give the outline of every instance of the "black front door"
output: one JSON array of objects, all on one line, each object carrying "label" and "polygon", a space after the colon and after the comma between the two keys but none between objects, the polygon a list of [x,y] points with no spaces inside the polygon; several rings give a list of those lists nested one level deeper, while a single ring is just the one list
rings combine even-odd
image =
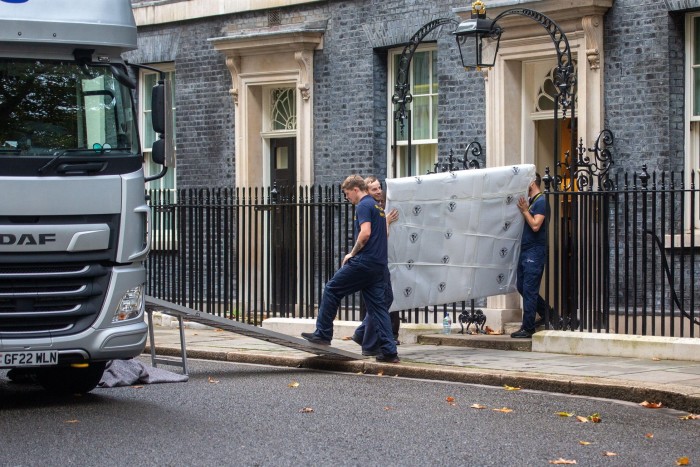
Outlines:
[{"label": "black front door", "polygon": [[271,306],[273,312],[282,316],[293,316],[296,299],[297,267],[296,255],[297,251],[297,214],[295,205],[293,201],[296,190],[296,138],[282,138],[270,140],[270,150],[271,186],[277,189],[276,206],[272,209],[271,224],[271,289],[272,293]]}]

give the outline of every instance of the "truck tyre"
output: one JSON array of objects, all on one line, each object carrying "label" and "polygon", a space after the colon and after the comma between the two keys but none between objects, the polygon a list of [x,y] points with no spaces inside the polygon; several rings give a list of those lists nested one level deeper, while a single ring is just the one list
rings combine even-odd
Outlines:
[{"label": "truck tyre", "polygon": [[38,382],[48,391],[61,394],[65,394],[86,393],[95,388],[101,379],[107,362],[94,362],[85,368],[77,368],[68,366],[42,369],[37,374]]}]

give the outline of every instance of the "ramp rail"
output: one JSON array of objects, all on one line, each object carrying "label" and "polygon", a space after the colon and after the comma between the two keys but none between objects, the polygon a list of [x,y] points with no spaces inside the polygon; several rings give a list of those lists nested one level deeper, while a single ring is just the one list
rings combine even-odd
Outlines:
[{"label": "ramp rail", "polygon": [[[314,344],[300,337],[296,337],[213,315],[152,297],[147,295],[145,307],[148,321],[150,350],[152,363],[155,368],[158,363],[182,367],[184,374],[188,374],[186,342],[184,330],[183,319],[253,338],[313,354],[327,359],[344,360],[358,360],[368,358],[362,355],[329,346]],[[181,358],[172,358],[158,357],[155,352],[155,336],[152,316],[153,312],[159,312],[177,318],[180,336]]]}]

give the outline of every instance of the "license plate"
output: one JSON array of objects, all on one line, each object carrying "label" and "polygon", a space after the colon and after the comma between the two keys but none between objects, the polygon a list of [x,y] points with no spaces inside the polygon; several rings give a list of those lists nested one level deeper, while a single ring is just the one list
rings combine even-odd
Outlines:
[{"label": "license plate", "polygon": [[0,352],[0,366],[11,366],[15,367],[30,366],[57,365],[58,361],[58,351],[22,351],[20,352]]}]

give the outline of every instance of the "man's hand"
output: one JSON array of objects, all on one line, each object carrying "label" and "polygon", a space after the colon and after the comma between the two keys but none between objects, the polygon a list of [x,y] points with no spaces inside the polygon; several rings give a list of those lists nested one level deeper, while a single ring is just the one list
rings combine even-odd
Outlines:
[{"label": "man's hand", "polygon": [[520,209],[521,213],[525,214],[529,209],[529,205],[527,199],[524,197],[520,197],[518,201],[518,208]]},{"label": "man's hand", "polygon": [[394,207],[386,216],[387,224],[389,225],[394,222],[398,220],[399,216],[398,210]]},{"label": "man's hand", "polygon": [[344,266],[349,259],[353,257],[351,254],[352,253],[349,253],[345,255],[341,264],[341,266]]}]

